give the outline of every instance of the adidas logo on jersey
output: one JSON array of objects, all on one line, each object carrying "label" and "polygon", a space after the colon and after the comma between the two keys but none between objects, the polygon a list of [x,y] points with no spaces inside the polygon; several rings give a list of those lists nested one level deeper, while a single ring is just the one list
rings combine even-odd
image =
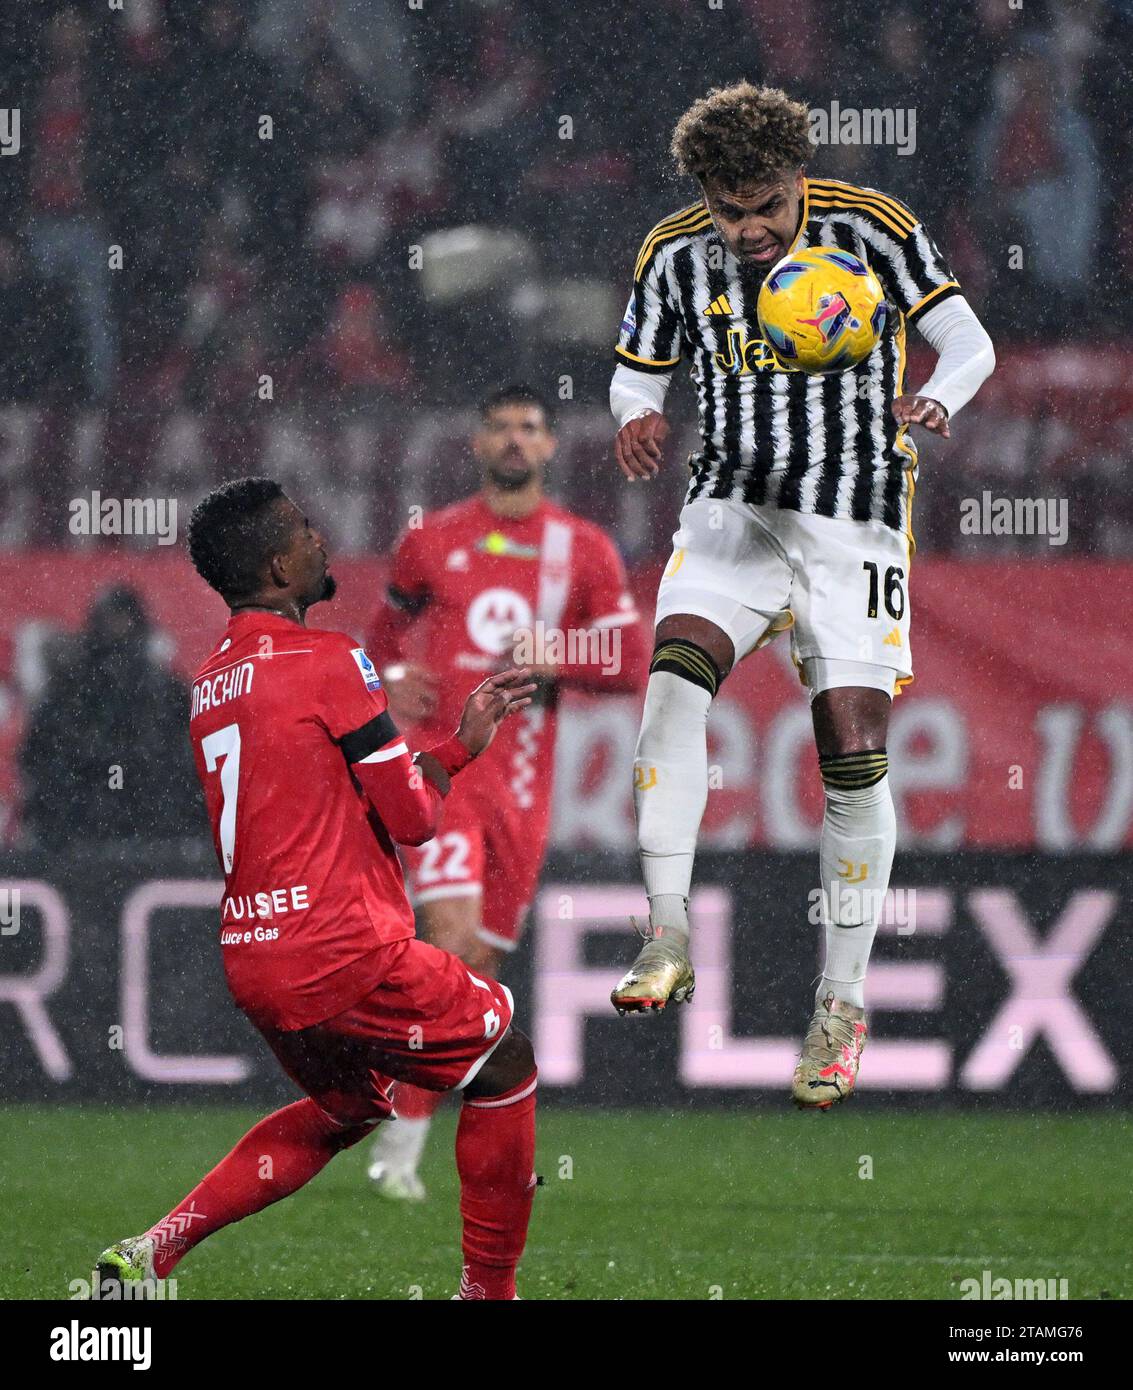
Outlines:
[{"label": "adidas logo on jersey", "polygon": [[726,294],[721,294],[709,304],[709,305],[704,311],[704,316],[730,316],[734,313]]},{"label": "adidas logo on jersey", "polygon": [[883,645],[892,645],[898,647],[902,646],[902,641],[900,631],[895,625],[883,641]]}]

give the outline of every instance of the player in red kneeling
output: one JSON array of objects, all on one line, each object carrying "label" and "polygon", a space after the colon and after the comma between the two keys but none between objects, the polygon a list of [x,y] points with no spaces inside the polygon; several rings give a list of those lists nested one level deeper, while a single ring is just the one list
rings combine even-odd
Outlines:
[{"label": "player in red kneeling", "polygon": [[512,1300],[533,1197],[536,1069],[530,1041],[512,1026],[512,998],[506,987],[468,970],[458,958],[417,939],[394,843],[420,844],[432,838],[451,779],[487,748],[504,716],[525,709],[535,688],[525,671],[510,669],[486,678],[465,702],[457,728],[414,757],[392,721],[377,670],[352,637],[305,626],[307,608],[335,593],[322,539],[275,481],[244,479],[221,486],[198,504],[189,526],[189,548],[195,567],[232,609],[226,632],[193,681],[190,737],[226,885],[221,905],[221,943],[229,990],[306,1097],[263,1119],[179,1204],[145,1233],[113,1245],[99,1258],[99,1278],[135,1282],[166,1277],[185,1253],[208,1235],[291,1194],[390,1115],[394,1081],[463,1094],[455,1151],[461,1183],[464,1263],[459,1298]]},{"label": "player in red kneeling", "polygon": [[[557,700],[564,687],[607,693],[636,693],[645,683],[648,651],[618,550],[603,529],[552,503],[544,494],[544,472],[557,447],[549,405],[529,387],[511,385],[485,399],[471,444],[482,469],[482,487],[473,497],[428,515],[402,535],[393,557],[387,595],[370,635],[370,650],[389,663],[382,674],[395,718],[415,726],[426,743],[452,725],[462,685],[474,673],[481,677],[513,660],[533,670],[540,687],[536,699],[504,727],[488,753],[462,777],[446,803],[436,838],[407,853],[411,894],[421,936],[461,957],[472,970],[494,974],[516,945],[539,878],[549,832]],[[394,1101],[397,1119],[377,1136],[369,1175],[383,1195],[412,1200],[425,1196],[417,1168],[433,1112],[442,1097],[436,1092],[399,1084]]]}]

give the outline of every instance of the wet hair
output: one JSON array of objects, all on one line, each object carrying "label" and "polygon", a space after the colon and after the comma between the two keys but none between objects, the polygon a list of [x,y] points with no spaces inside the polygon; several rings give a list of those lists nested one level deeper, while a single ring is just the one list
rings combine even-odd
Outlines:
[{"label": "wet hair", "polygon": [[187,541],[191,561],[203,579],[226,599],[245,597],[259,590],[272,556],[287,548],[292,524],[282,516],[278,502],[286,497],[280,483],[266,478],[242,478],[222,484],[196,504],[189,521]]},{"label": "wet hair", "polygon": [[535,389],[523,383],[515,383],[495,390],[481,400],[479,407],[479,414],[482,421],[487,422],[492,412],[499,407],[516,404],[534,406],[542,411],[545,423],[549,429],[554,427],[554,411],[549,401]]},{"label": "wet hair", "polygon": [[730,192],[769,182],[786,170],[797,170],[811,155],[808,108],[778,88],[759,87],[745,81],[728,87],[713,89],[685,112],[674,129],[670,150],[680,172],[693,177],[703,186],[709,184]]}]

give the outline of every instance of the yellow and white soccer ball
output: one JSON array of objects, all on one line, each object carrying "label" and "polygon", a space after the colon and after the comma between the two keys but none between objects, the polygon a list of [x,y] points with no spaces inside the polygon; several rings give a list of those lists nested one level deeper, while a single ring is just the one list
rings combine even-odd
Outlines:
[{"label": "yellow and white soccer ball", "polygon": [[885,332],[889,309],[878,277],[859,257],[836,248],[804,248],[782,259],[770,270],[758,295],[757,314],[763,336],[778,364],[817,375],[836,373],[858,365],[872,352]]}]

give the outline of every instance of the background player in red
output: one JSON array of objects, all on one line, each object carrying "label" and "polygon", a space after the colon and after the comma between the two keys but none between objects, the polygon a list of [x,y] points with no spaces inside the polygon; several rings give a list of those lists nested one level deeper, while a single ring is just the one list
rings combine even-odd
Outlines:
[{"label": "background player in red", "polygon": [[[382,673],[392,712],[427,741],[452,726],[458,694],[468,680],[497,670],[514,658],[533,671],[541,689],[534,702],[504,726],[489,752],[453,787],[436,838],[406,854],[419,934],[436,945],[459,955],[472,969],[495,974],[506,953],[515,949],[541,871],[549,828],[558,693],[570,687],[609,693],[638,692],[646,678],[647,650],[618,549],[604,530],[553,503],[545,495],[545,471],[557,448],[550,405],[530,387],[518,385],[497,390],[483,402],[472,446],[484,479],[475,496],[428,515],[402,535],[392,559],[388,593],[372,628],[369,648],[391,664]],[[439,1094],[398,1086],[396,1123],[383,1129],[376,1143],[369,1175],[384,1195],[419,1200],[425,1193],[416,1170]]]},{"label": "background player in red", "polygon": [[134,1282],[167,1276],[185,1252],[214,1231],[289,1195],[390,1115],[394,1079],[465,1096],[455,1149],[461,1182],[464,1264],[459,1298],[514,1299],[515,1268],[524,1246],[533,1190],[535,1067],[530,1042],[511,1026],[512,1000],[507,988],[470,972],[457,958],[417,939],[394,843],[420,843],[432,837],[451,778],[488,747],[504,715],[525,708],[534,689],[525,671],[509,670],[485,679],[463,705],[457,729],[414,758],[393,722],[376,669],[361,646],[345,634],[306,628],[306,609],[335,592],[322,539],[273,480],[244,478],[215,490],[198,505],[189,524],[189,547],[195,566],[232,609],[225,634],[194,679],[189,732],[225,883],[221,907],[221,942],[228,988],[306,1097],[260,1121],[182,1202],[146,1232],[110,1247],[99,1259],[100,1278]]}]

